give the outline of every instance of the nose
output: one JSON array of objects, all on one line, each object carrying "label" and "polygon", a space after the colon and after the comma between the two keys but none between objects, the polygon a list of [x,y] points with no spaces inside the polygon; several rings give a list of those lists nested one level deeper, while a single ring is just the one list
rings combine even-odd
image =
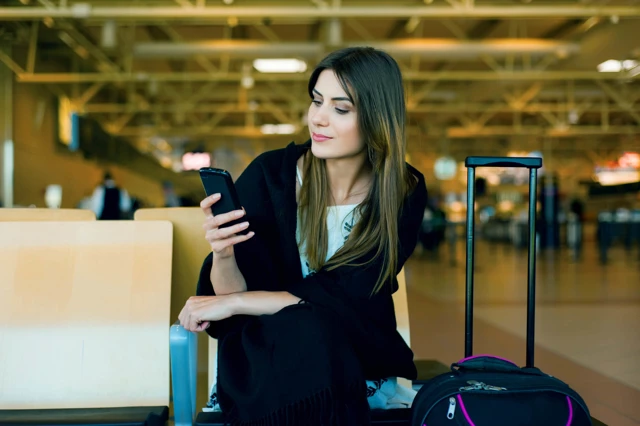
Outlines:
[{"label": "nose", "polygon": [[309,118],[312,124],[317,127],[323,127],[328,125],[328,114],[323,104],[322,106],[318,107],[312,109],[309,114]]}]

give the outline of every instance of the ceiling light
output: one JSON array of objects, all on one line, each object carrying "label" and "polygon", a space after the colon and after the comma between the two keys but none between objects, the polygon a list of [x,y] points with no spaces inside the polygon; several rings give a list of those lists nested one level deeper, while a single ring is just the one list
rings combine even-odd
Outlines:
[{"label": "ceiling light", "polygon": [[92,9],[92,5],[88,3],[76,3],[71,6],[71,12],[73,17],[77,19],[85,19],[89,17]]},{"label": "ceiling light", "polygon": [[253,88],[255,82],[253,77],[251,75],[251,68],[250,64],[246,63],[242,65],[242,69],[241,86],[246,89],[250,89]]},{"label": "ceiling light", "polygon": [[265,73],[298,73],[306,71],[308,65],[304,61],[296,59],[255,59],[253,63],[254,68],[260,72]]},{"label": "ceiling light", "polygon": [[108,49],[115,48],[117,43],[117,33],[116,35],[117,27],[117,23],[113,20],[108,20],[104,22],[101,33],[101,46]]},{"label": "ceiling light", "polygon": [[250,89],[254,87],[254,82],[255,84],[254,78],[250,76],[243,76],[241,79],[241,86],[245,89]]},{"label": "ceiling light", "polygon": [[291,124],[265,124],[260,127],[261,132],[264,134],[270,134],[268,135],[277,134],[294,134],[297,129],[295,125]]},{"label": "ceiling light", "polygon": [[568,114],[568,122],[571,124],[577,124],[579,120],[579,116],[578,112],[574,109],[572,109]]},{"label": "ceiling light", "polygon": [[608,60],[596,66],[599,72],[615,72],[628,71],[638,67],[640,64],[640,62],[633,60],[626,60],[622,61],[616,60]]},{"label": "ceiling light", "polygon": [[614,60],[608,60],[598,65],[597,68],[599,72],[620,72],[622,68],[622,65],[620,61]]}]

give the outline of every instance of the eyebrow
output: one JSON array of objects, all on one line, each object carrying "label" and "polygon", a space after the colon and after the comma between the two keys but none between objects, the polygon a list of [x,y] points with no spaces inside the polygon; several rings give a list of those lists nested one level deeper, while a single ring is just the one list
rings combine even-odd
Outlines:
[{"label": "eyebrow", "polygon": [[[333,97],[335,98],[331,98],[331,100],[336,101],[347,101],[351,103],[354,103],[347,97]],[[322,97],[324,96],[318,91],[315,88],[311,90],[313,91],[313,92]]]}]

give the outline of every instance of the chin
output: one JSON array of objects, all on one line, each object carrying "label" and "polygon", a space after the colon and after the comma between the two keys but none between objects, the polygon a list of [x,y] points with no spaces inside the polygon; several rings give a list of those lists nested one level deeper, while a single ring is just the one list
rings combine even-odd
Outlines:
[{"label": "chin", "polygon": [[332,150],[327,148],[330,148],[326,146],[322,146],[323,143],[318,143],[312,140],[311,147],[311,151],[314,156],[318,158],[323,159],[332,158],[331,152]]}]

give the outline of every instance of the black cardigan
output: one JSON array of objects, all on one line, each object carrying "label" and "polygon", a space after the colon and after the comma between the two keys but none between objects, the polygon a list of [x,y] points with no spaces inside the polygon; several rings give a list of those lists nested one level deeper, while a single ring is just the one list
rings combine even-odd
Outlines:
[{"label": "black cardigan", "polygon": [[[292,143],[285,148],[264,153],[256,158],[236,181],[239,198],[247,213],[246,217],[256,234],[252,239],[234,246],[236,260],[247,284],[247,290],[286,291],[304,300],[305,304],[289,307],[271,316],[250,317],[241,315],[213,323],[207,331],[211,336],[220,339],[219,365],[222,370],[224,359],[247,354],[247,338],[263,342],[269,340],[269,333],[276,334],[279,340],[293,328],[286,324],[280,330],[268,330],[267,326],[274,317],[290,315],[296,323],[303,321],[307,312],[313,311],[312,319],[325,318],[321,328],[328,327],[329,333],[344,334],[362,372],[356,379],[364,378],[372,380],[388,377],[404,377],[413,380],[416,376],[412,352],[397,331],[392,295],[397,289],[397,280],[388,283],[375,295],[370,295],[382,268],[382,259],[376,259],[364,266],[345,266],[329,271],[323,269],[303,279],[295,234],[297,217],[296,188],[296,162],[310,146],[310,142],[300,146]],[[426,204],[427,193],[423,175],[407,164],[410,171],[418,178],[418,183],[406,199],[400,212],[398,226],[400,239],[398,273],[414,249]],[[209,275],[212,257],[211,253],[203,263],[197,290],[197,295],[214,295]],[[227,402],[228,407],[264,413],[280,408],[243,406],[239,392],[229,392],[233,395]],[[234,386],[231,381],[250,381],[256,378],[242,376],[242,372],[229,373],[227,388]],[[224,391],[220,389],[222,379],[219,375],[219,397],[223,409]],[[311,339],[325,345],[331,344],[332,336],[325,341],[321,338]],[[269,368],[278,370],[279,359],[272,359]],[[240,369],[236,361],[229,361],[227,368]],[[283,360],[285,371],[291,367],[291,360]],[[300,342],[301,337],[292,335],[291,339]],[[252,368],[259,361],[250,361]],[[260,347],[251,350],[268,350]]]}]

